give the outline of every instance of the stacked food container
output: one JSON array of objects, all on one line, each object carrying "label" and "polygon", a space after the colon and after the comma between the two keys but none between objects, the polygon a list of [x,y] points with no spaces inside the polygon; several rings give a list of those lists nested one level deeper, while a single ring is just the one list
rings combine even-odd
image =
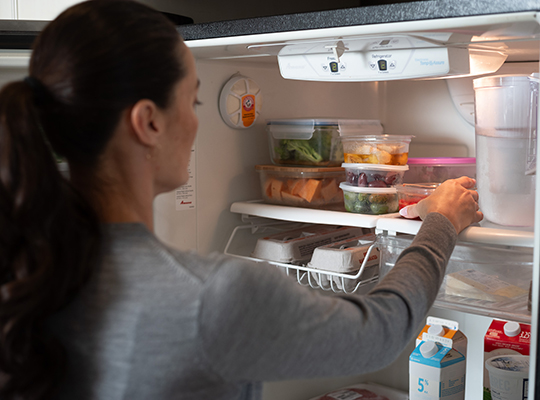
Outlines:
[{"label": "stacked food container", "polygon": [[260,173],[262,194],[265,201],[274,204],[323,209],[338,210],[343,210],[343,193],[339,185],[346,180],[345,169],[341,166],[344,155],[340,137],[344,130],[364,131],[371,132],[382,130],[379,121],[345,119],[278,119],[268,121],[267,125],[270,153],[273,165],[257,165],[256,170]]},{"label": "stacked food container", "polygon": [[476,167],[475,158],[451,157],[434,157],[432,158],[409,158],[408,162],[409,168],[404,177],[404,184],[397,186],[399,198],[399,209],[412,204],[415,204],[432,193],[435,188],[441,183],[448,179],[458,178],[462,176],[468,176],[472,178],[476,178]]},{"label": "stacked food container", "polygon": [[[256,169],[260,175],[263,200],[273,204],[344,211],[343,191],[339,188],[348,179],[343,164],[344,154],[341,137],[346,133],[382,134],[382,127],[379,121],[342,119],[283,119],[268,121],[267,128],[272,165],[257,165]],[[267,260],[283,268],[289,273],[289,269],[297,270],[294,275],[300,283],[315,288],[352,293],[361,286],[377,282],[380,257],[379,250],[374,246],[375,237],[369,229],[322,225],[316,225],[260,238],[251,257]],[[296,256],[277,259],[279,254],[290,254],[301,253],[301,258]]]},{"label": "stacked food container", "polygon": [[340,184],[340,188],[343,189],[345,209],[350,212],[375,215],[397,212],[399,207],[397,186],[402,184],[404,175],[408,168],[407,162],[410,142],[413,136],[407,135],[390,135],[382,133],[382,126],[379,132],[368,133],[358,132],[353,129],[342,129],[341,137],[344,153],[344,161],[342,165],[346,172],[346,181]]}]

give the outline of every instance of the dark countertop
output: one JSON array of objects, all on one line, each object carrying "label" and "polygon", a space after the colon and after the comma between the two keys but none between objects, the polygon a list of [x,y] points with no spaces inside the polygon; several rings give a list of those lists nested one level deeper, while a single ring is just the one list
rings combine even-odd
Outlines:
[{"label": "dark countertop", "polygon": [[[406,3],[401,3],[304,13],[244,19],[178,26],[178,30],[186,40],[191,40],[268,33],[360,25],[459,17],[532,11],[540,11],[540,0],[431,0]],[[0,20],[0,49],[28,49],[36,36],[48,22],[42,21]]]},{"label": "dark countertop", "polygon": [[267,33],[350,26],[446,18],[532,11],[540,11],[540,0],[431,0],[401,3],[314,12],[235,20],[210,23],[196,24],[189,26],[179,26],[178,30],[186,40],[190,40]]}]

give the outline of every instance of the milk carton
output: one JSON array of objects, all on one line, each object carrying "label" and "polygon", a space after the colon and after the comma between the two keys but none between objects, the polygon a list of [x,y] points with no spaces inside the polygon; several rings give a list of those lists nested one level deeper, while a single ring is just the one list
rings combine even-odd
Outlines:
[{"label": "milk carton", "polygon": [[484,400],[492,400],[490,384],[490,377],[489,372],[486,366],[486,361],[496,356],[511,355],[521,355],[528,356],[530,351],[530,334],[531,328],[529,324],[497,320],[493,320],[484,337]]},{"label": "milk carton", "polygon": [[458,322],[429,316],[427,319],[426,324],[416,339],[416,347],[423,341],[429,341],[436,342],[451,347],[460,352],[465,358],[467,355],[467,337],[460,331]]},{"label": "milk carton", "polygon": [[439,343],[427,341],[422,341],[411,354],[409,360],[410,369],[409,374],[409,400],[464,400],[465,396],[465,378],[466,364],[465,357],[458,351],[450,347],[445,347]]}]

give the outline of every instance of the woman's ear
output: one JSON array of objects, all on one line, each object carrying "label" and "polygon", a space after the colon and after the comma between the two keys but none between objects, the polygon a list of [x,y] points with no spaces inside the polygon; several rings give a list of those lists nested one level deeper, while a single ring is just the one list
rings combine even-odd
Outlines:
[{"label": "woman's ear", "polygon": [[153,101],[146,99],[141,99],[132,108],[129,117],[136,139],[142,144],[146,146],[154,147],[157,143],[158,138],[161,134],[163,129],[164,123],[162,114],[159,109]]}]

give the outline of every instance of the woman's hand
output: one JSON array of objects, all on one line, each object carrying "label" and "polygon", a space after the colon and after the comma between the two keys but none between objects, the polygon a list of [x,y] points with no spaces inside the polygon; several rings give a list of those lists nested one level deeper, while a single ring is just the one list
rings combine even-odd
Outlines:
[{"label": "woman's hand", "polygon": [[419,217],[423,220],[430,212],[437,212],[447,217],[454,226],[458,234],[466,227],[483,219],[483,214],[479,211],[478,202],[478,192],[469,189],[475,188],[476,180],[463,176],[459,178],[447,180],[440,185],[431,195],[414,205],[408,206],[400,210],[400,214],[407,218],[414,218]]}]

